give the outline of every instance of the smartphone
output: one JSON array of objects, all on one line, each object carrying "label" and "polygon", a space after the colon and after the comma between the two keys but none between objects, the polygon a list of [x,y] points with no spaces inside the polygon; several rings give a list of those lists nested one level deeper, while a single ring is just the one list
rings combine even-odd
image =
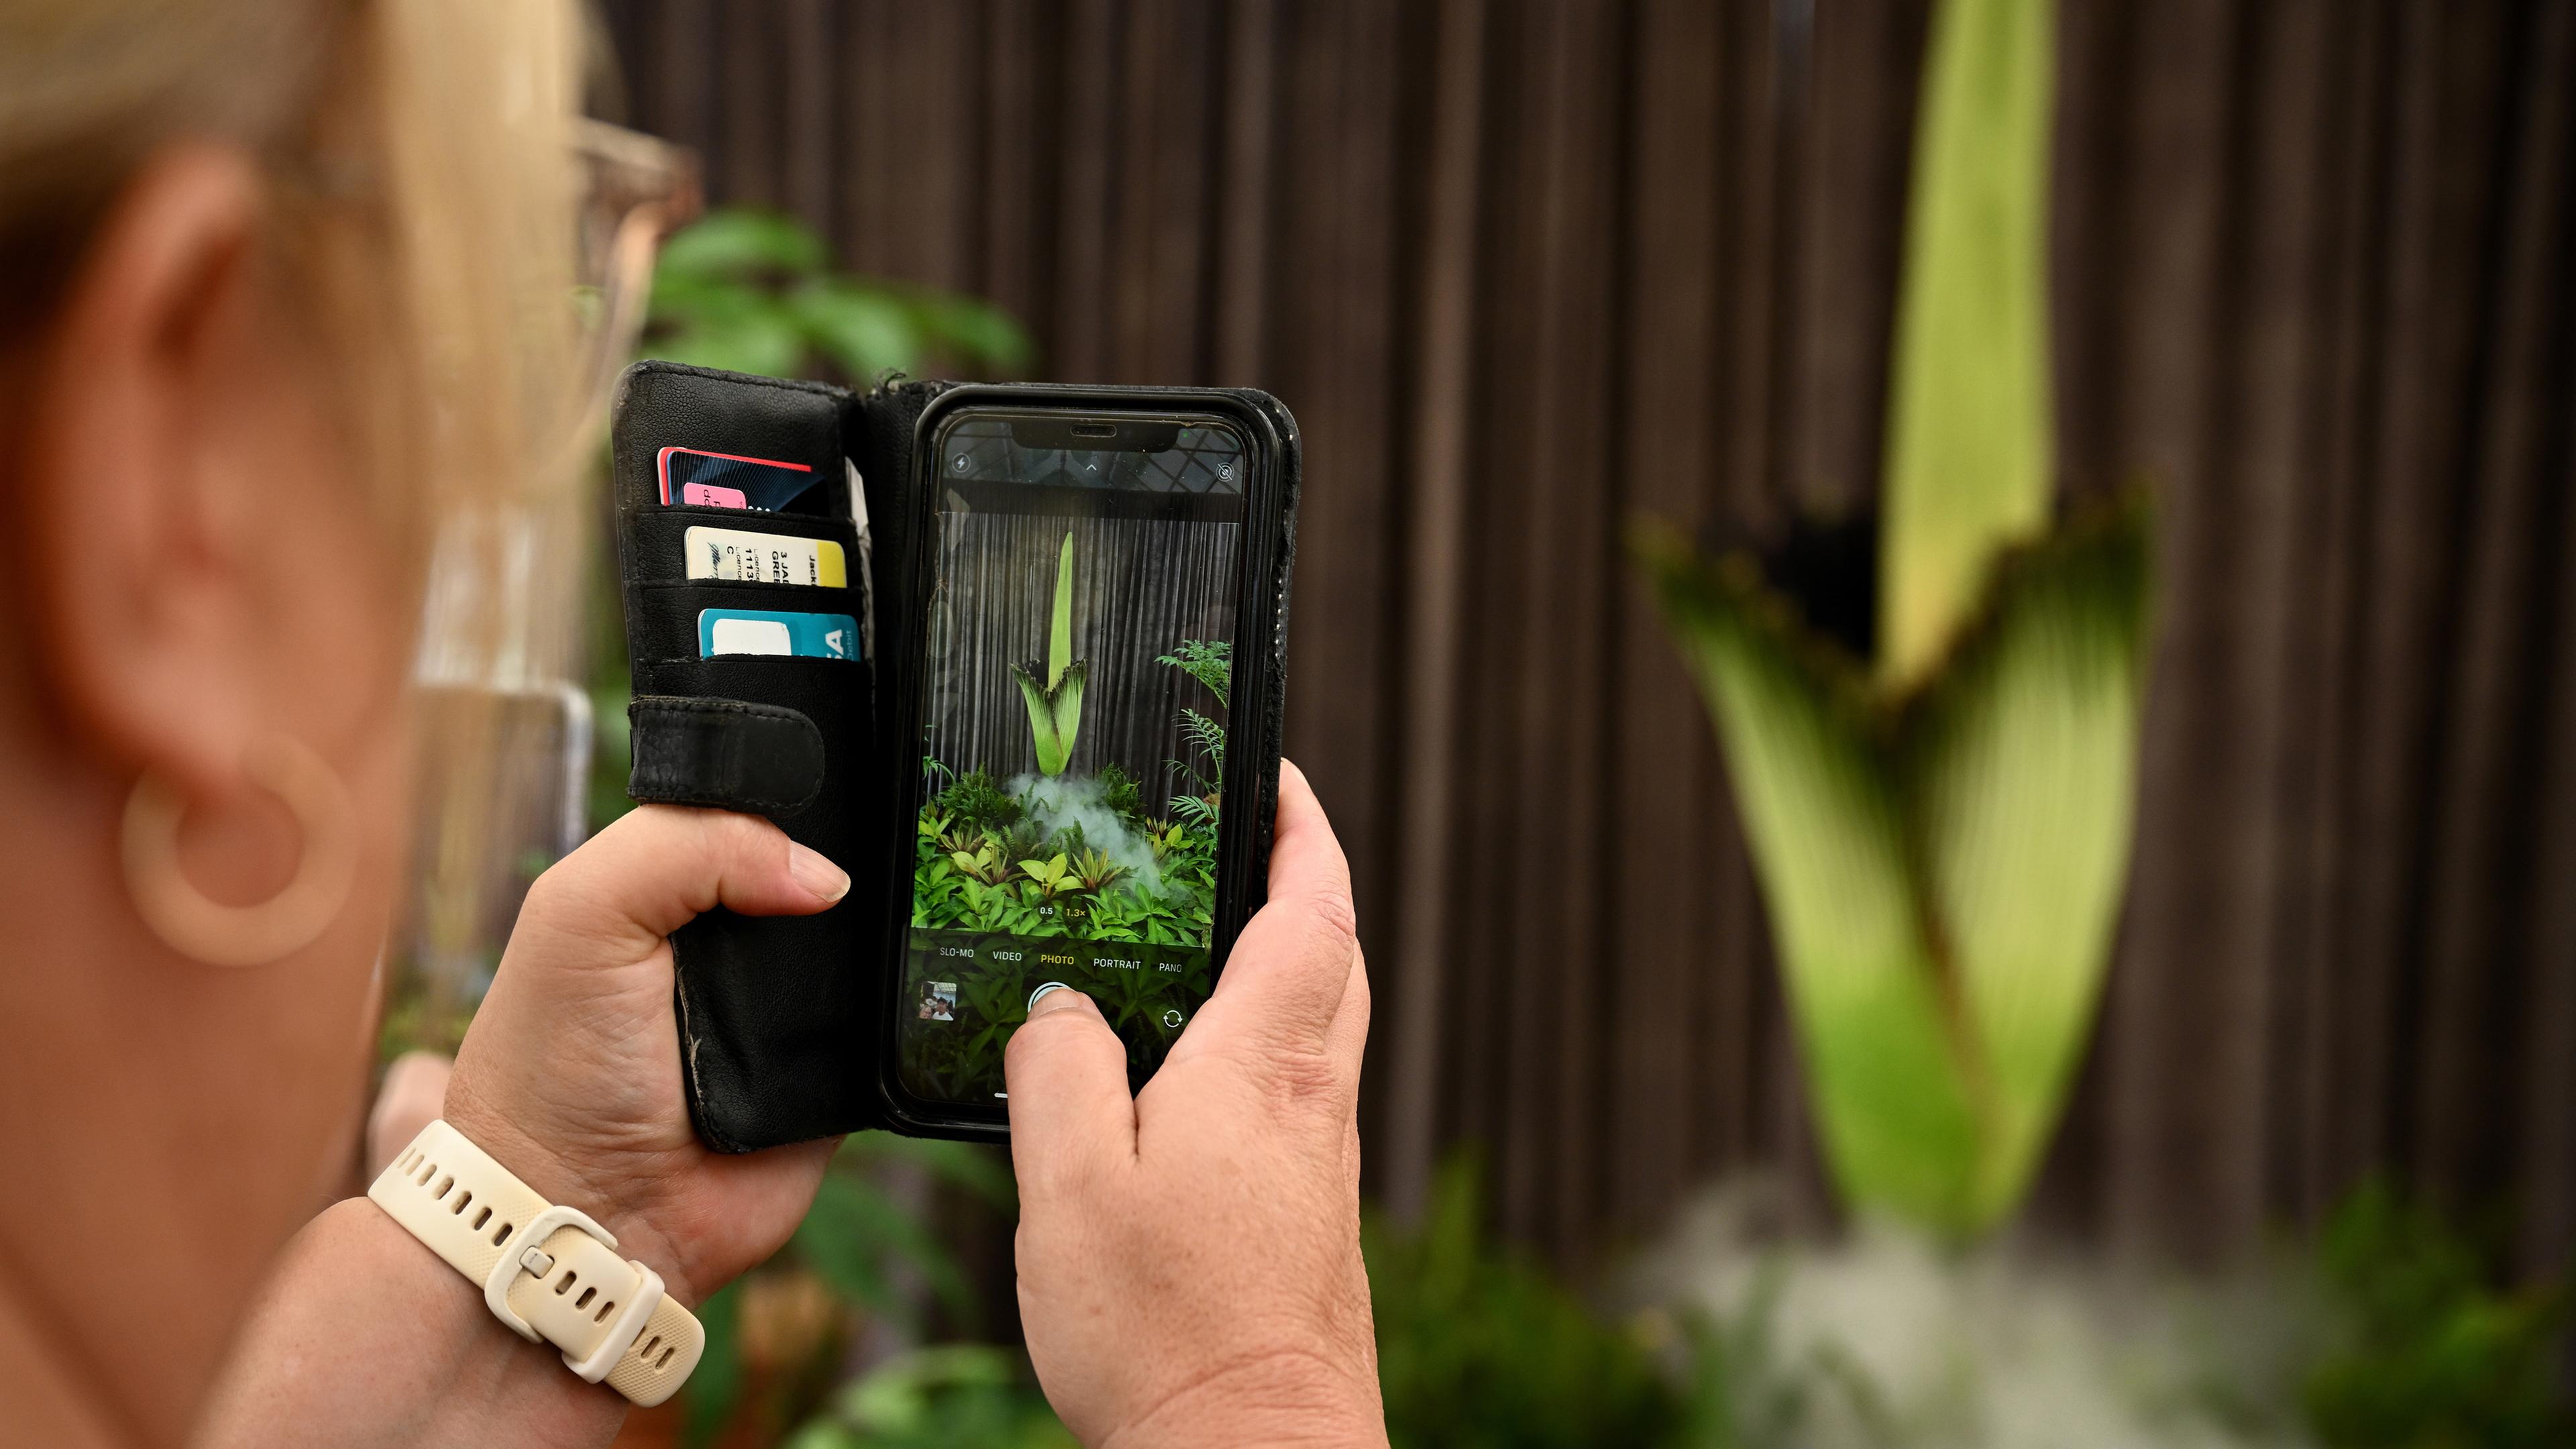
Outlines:
[{"label": "smartphone", "polygon": [[1210,994],[1266,870],[1268,802],[1276,797],[1279,585],[1293,498],[1284,496],[1279,435],[1264,410],[1223,392],[1051,394],[960,388],[934,402],[920,422],[908,560],[914,604],[902,633],[888,717],[919,743],[895,844],[897,869],[881,1077],[888,1112],[905,1130],[982,1137],[1007,1128],[1004,1052],[1035,994],[1056,983],[1088,993],[1125,1044],[1131,1087],[1142,1087]]}]

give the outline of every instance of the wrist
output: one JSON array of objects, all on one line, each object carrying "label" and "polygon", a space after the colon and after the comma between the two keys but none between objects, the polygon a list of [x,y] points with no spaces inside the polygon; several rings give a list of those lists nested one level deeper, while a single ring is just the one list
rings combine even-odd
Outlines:
[{"label": "wrist", "polygon": [[1101,1449],[1181,1449],[1218,1443],[1256,1449],[1384,1449],[1387,1444],[1381,1399],[1373,1375],[1345,1370],[1314,1354],[1282,1351],[1202,1375],[1135,1420],[1110,1431]]},{"label": "wrist", "polygon": [[324,1211],[292,1241],[246,1325],[209,1406],[203,1441],[207,1445],[440,1442],[606,1444],[624,1420],[627,1405],[613,1390],[568,1375],[555,1351],[515,1336],[489,1313],[478,1291],[370,1201],[350,1198]]},{"label": "wrist", "polygon": [[446,1122],[546,1201],[583,1211],[617,1237],[619,1254],[643,1262],[662,1276],[667,1294],[684,1306],[693,1307],[704,1298],[680,1239],[655,1220],[645,1186],[652,1174],[605,1171],[584,1156],[547,1142],[476,1093],[470,1085],[451,1081],[441,1116]]}]

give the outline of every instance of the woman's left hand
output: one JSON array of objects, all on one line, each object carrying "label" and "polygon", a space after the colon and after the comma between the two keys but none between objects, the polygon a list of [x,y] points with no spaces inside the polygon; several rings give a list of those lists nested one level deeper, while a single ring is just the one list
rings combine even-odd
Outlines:
[{"label": "woman's left hand", "polygon": [[[785,1243],[809,1206],[835,1144],[819,1141],[731,1157],[708,1152],[694,1137],[682,1092],[670,932],[718,904],[749,915],[811,914],[833,906],[849,888],[841,870],[755,817],[648,805],[632,812],[547,872],[531,889],[490,991],[464,1041],[444,1094],[443,1117],[547,1200],[586,1212],[617,1236],[619,1251],[659,1271],[675,1299],[692,1306]],[[198,1432],[208,1449],[477,1444],[608,1444],[625,1416],[625,1401],[566,1372],[553,1348],[524,1342],[494,1322],[478,1291],[367,1200],[353,1197],[325,1211],[291,1242],[241,1330]]]},{"label": "woman's left hand", "polygon": [[694,1136],[683,1094],[669,933],[718,904],[745,915],[802,915],[830,908],[849,891],[847,874],[762,819],[717,811],[646,805],[630,812],[545,873],[532,885],[490,990],[461,1046],[445,1098],[445,1119],[548,1200],[587,1211],[618,1236],[621,1251],[657,1269],[680,1300],[693,1304],[781,1247],[809,1207],[836,1143],[817,1141],[742,1155],[712,1153]]}]

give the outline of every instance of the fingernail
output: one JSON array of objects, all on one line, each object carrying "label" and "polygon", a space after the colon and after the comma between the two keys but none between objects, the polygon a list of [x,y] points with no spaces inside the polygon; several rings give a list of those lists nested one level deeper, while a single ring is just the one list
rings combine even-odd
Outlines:
[{"label": "fingernail", "polygon": [[1045,983],[1033,993],[1028,1004],[1027,1015],[1032,1020],[1042,1014],[1058,1010],[1077,1009],[1089,1003],[1088,996],[1063,983]]},{"label": "fingernail", "polygon": [[850,877],[826,857],[813,849],[790,841],[789,871],[793,879],[812,894],[828,903],[836,902],[846,895],[851,885]]}]

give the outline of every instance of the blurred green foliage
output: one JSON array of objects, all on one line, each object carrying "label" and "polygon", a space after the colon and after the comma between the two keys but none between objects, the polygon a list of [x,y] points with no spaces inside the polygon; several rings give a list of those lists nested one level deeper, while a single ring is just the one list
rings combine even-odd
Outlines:
[{"label": "blurred green foliage", "polygon": [[975,374],[1009,373],[1025,366],[1033,351],[1025,333],[1006,312],[979,298],[836,273],[824,240],[790,217],[749,207],[718,208],[670,239],[659,256],[643,348],[645,355],[727,370],[786,377],[818,377],[833,369],[845,380],[862,384],[889,370],[916,372],[929,365]]},{"label": "blurred green foliage", "polygon": [[[1486,1236],[1474,1160],[1461,1156],[1443,1167],[1420,1225],[1407,1229],[1371,1214],[1364,1229],[1390,1438],[1396,1449],[1537,1449],[1608,1444],[1628,1449],[1807,1449],[1857,1429],[1877,1449],[1958,1444],[1959,1422],[1911,1423],[1892,1411],[1901,1391],[1874,1378],[1863,1354],[1787,1349],[1786,1261],[1756,1267],[1749,1293],[1720,1317],[1697,1305],[1668,1305],[1622,1321],[1593,1308],[1530,1258]],[[2317,1328],[2284,1340],[2285,1377],[2249,1376],[2264,1401],[2226,1404],[2248,1444],[2311,1443],[2327,1449],[2572,1449],[2576,1423],[2560,1372],[2570,1297],[2564,1280],[2507,1288],[2499,1256],[2454,1218],[2374,1186],[2356,1193],[2262,1291],[2281,1306],[2314,1299]],[[2142,1418],[2172,1413],[2144,1360],[2108,1364],[2112,1379],[2080,1388],[2116,1399],[2134,1395]],[[2066,1381],[1958,1384],[1962,1405],[1987,1396],[2037,1396],[2062,1408]],[[2210,1434],[2211,1419],[2175,1416],[2175,1442],[2207,1447],[2239,1440]],[[1963,1303],[1957,1332],[1983,1321]]]},{"label": "blurred green foliage", "polygon": [[827,1410],[787,1439],[787,1449],[1073,1449],[1077,1442],[1054,1416],[1018,1354],[982,1345],[950,1345],[914,1351],[888,1360],[837,1392]]},{"label": "blurred green foliage", "polygon": [[2576,1444],[2576,1421],[2565,1396],[2560,1349],[2570,1303],[2564,1281],[2516,1290],[2499,1287],[2498,1255],[2443,1216],[2377,1185],[2355,1194],[2329,1221],[2318,1240],[2316,1266],[2333,1312],[2334,1338],[2305,1383],[2306,1414],[2319,1438],[2336,1449],[2558,1449]]},{"label": "blurred green foliage", "polygon": [[[888,1185],[898,1169],[908,1165],[933,1193],[944,1188],[1007,1215],[1015,1206],[1015,1187],[1006,1160],[998,1150],[981,1144],[903,1138],[882,1132],[864,1132],[845,1138],[804,1221],[768,1270],[805,1270],[821,1281],[853,1319],[862,1314],[911,1332],[920,1326],[919,1286],[955,1323],[974,1324],[978,1305],[963,1269],[924,1211],[898,1196]],[[708,1444],[745,1406],[746,1380],[740,1320],[742,1282],[712,1295],[700,1312],[709,1337],[704,1357],[684,1390],[688,1436],[692,1444]]]},{"label": "blurred green foliage", "polygon": [[1639,1334],[1604,1320],[1531,1259],[1487,1236],[1476,1161],[1460,1155],[1440,1169],[1420,1224],[1407,1229],[1374,1212],[1364,1223],[1363,1240],[1376,1320],[1381,1379],[1391,1445],[1396,1449],[1564,1449],[1601,1445],[1646,1446],[1670,1443],[1684,1422],[1684,1405]]}]

